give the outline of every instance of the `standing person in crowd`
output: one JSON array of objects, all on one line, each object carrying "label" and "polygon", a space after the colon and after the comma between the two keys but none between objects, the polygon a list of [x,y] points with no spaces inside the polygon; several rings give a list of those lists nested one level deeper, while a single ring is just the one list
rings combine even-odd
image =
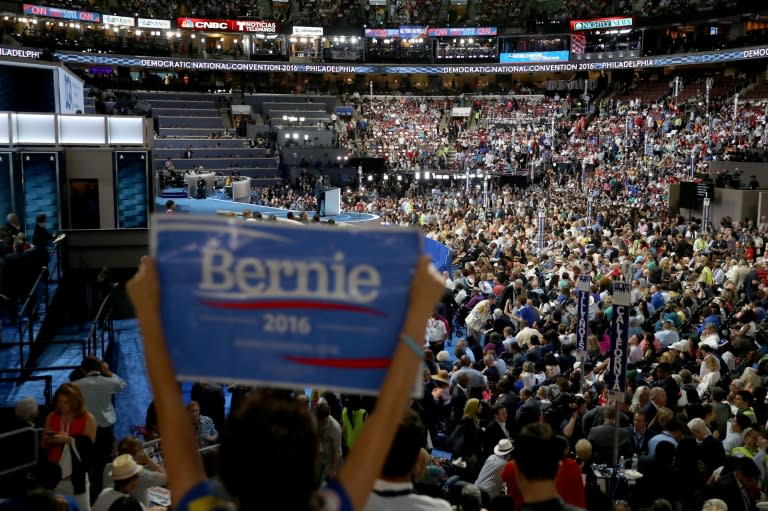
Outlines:
[{"label": "standing person in crowd", "polygon": [[[256,509],[263,505],[264,491],[279,495],[286,510],[309,510],[315,489],[314,480],[317,439],[307,408],[294,400],[272,399],[263,392],[250,393],[230,422],[220,447],[221,481],[241,509]],[[408,311],[397,348],[374,410],[369,417],[336,480],[332,480],[322,492],[325,509],[329,511],[358,511],[363,509],[376,479],[381,473],[390,447],[400,424],[403,410],[407,407],[414,380],[422,365],[423,351],[415,340],[423,337],[427,319],[443,292],[444,285],[439,275],[429,268],[429,258],[421,257],[412,282]],[[137,274],[127,285],[128,294],[136,310],[144,340],[147,368],[154,392],[160,431],[164,441],[164,459],[175,510],[211,511],[222,508],[205,476],[192,429],[184,418],[183,405],[163,336],[163,329],[160,320],[160,294],[156,268],[153,260],[145,257]],[[253,463],[253,459],[268,459],[271,463]]]},{"label": "standing person in crowd", "polygon": [[13,212],[6,215],[6,223],[3,229],[8,232],[12,238],[14,238],[23,231],[17,215]]},{"label": "standing person in crowd", "polygon": [[315,184],[314,191],[314,195],[316,202],[316,209],[315,211],[318,216],[325,216],[325,210],[323,202],[324,202],[325,191],[322,174],[317,177]]},{"label": "standing person in crowd", "polygon": [[200,406],[198,402],[193,400],[186,405],[186,410],[196,438],[198,447],[203,448],[217,443],[219,439],[219,434],[212,419],[206,415],[201,415]]},{"label": "standing person in crowd", "polygon": [[450,511],[453,507],[445,500],[417,494],[413,491],[414,473],[418,465],[420,451],[426,440],[426,429],[416,413],[409,410],[405,414],[402,422],[396,433],[380,475],[374,484],[373,489],[362,511],[390,511],[416,509],[426,511]]},{"label": "standing person in crowd", "polygon": [[342,461],[342,430],[340,424],[331,414],[331,408],[326,399],[321,397],[318,401],[315,413],[317,421],[317,433],[319,441],[319,453],[317,459],[317,480],[318,484],[322,484],[327,478],[335,478],[337,471],[341,465]]},{"label": "standing person in crowd", "polygon": [[82,511],[90,511],[89,476],[92,466],[92,455],[97,434],[97,424],[93,415],[87,410],[85,400],[80,388],[72,383],[64,383],[56,391],[53,398],[55,408],[46,418],[43,430],[42,446],[48,450],[47,459],[62,466],[62,479],[56,489],[60,493],[73,496]]},{"label": "standing person in crowd", "polygon": [[[565,501],[563,495],[574,495],[573,482],[561,486],[558,482],[563,452],[567,446],[567,442],[556,437],[551,427],[545,423],[536,423],[523,427],[515,443],[515,460],[509,462],[502,473],[502,477],[507,483],[507,493],[517,502],[519,511],[578,511],[582,508],[572,505],[573,496]],[[584,491],[582,486],[580,495],[575,499],[584,503]],[[580,472],[576,464],[577,474]]]},{"label": "standing person in crowd", "polygon": [[91,413],[96,420],[97,430],[89,476],[91,491],[91,502],[95,501],[102,488],[102,476],[104,467],[113,456],[115,440],[114,429],[117,417],[113,402],[114,396],[122,392],[128,386],[125,381],[111,371],[107,362],[89,354],[83,361],[81,365],[85,376],[73,382],[81,391]]}]

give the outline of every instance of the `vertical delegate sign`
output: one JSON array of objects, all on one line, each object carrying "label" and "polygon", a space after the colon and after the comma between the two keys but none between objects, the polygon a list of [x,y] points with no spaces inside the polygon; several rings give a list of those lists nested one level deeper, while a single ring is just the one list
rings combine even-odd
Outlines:
[{"label": "vertical delegate sign", "polygon": [[701,229],[701,233],[707,232],[707,228],[709,223],[710,209],[710,198],[706,196],[703,200],[702,222]]},{"label": "vertical delegate sign", "polygon": [[577,328],[576,333],[577,351],[581,353],[586,351],[587,347],[587,339],[589,332],[588,320],[589,310],[590,285],[591,281],[589,274],[580,274],[578,278],[577,289]]},{"label": "vertical delegate sign", "polygon": [[115,160],[114,168],[115,172],[115,201],[117,217],[117,227],[121,229],[132,228],[148,228],[148,222],[150,194],[148,192],[148,159],[147,152],[141,151],[125,152],[121,151],[114,154]]},{"label": "vertical delegate sign", "polygon": [[546,211],[542,209],[538,213],[537,238],[537,256],[541,257],[543,253],[544,243],[544,235],[546,220]]},{"label": "vertical delegate sign", "polygon": [[395,350],[408,307],[410,286],[424,239],[420,231],[375,228],[333,229],[322,226],[305,226],[223,219],[207,216],[157,214],[152,217],[151,251],[156,256],[161,293],[161,316],[172,361],[180,379],[190,381],[213,381],[221,383],[253,383],[288,388],[314,387],[372,394],[378,393]]},{"label": "vertical delegate sign", "polygon": [[613,281],[613,295],[614,299],[613,306],[612,329],[612,346],[609,369],[606,379],[608,386],[609,394],[615,399],[622,399],[626,388],[627,355],[628,351],[628,327],[630,312],[630,286],[628,282]]}]

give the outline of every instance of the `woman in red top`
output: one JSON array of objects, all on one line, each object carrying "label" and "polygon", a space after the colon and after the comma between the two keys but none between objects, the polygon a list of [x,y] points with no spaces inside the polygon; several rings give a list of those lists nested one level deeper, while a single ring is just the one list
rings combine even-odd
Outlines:
[{"label": "woman in red top", "polygon": [[[71,383],[64,383],[56,391],[54,395],[54,411],[48,414],[45,421],[42,443],[43,448],[48,450],[48,460],[56,463],[60,462],[65,445],[69,445],[71,455],[74,459],[75,453],[71,451],[75,443],[75,437],[88,437],[91,442],[95,441],[97,427],[95,419],[91,413],[86,410],[84,398],[79,388]],[[67,474],[67,470],[63,470],[62,480],[56,489],[60,493],[70,495],[74,497],[82,511],[89,511],[90,505],[88,490],[87,472],[86,471],[85,491],[75,494],[71,473]]]}]

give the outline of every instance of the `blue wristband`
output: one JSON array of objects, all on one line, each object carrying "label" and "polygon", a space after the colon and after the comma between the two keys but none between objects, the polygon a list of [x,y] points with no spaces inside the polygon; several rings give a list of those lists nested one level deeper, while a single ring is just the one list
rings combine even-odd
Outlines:
[{"label": "blue wristband", "polygon": [[424,348],[417,343],[414,339],[407,335],[402,334],[400,338],[406,345],[406,346],[414,352],[414,354],[420,358],[423,358],[424,354]]}]

